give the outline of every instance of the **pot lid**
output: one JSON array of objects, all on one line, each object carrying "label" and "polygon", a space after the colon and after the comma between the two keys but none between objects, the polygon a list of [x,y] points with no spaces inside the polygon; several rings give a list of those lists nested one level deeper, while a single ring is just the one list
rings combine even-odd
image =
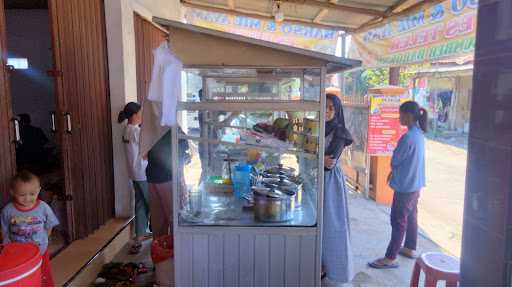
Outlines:
[{"label": "pot lid", "polygon": [[283,164],[279,164],[279,165],[270,168],[266,170],[268,173],[277,174],[283,174],[281,173],[293,175],[295,173],[295,169],[290,167],[284,167]]}]

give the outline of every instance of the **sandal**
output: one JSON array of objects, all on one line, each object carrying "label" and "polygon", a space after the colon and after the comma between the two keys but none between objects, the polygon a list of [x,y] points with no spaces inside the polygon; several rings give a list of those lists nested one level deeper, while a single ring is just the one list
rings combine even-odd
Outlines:
[{"label": "sandal", "polygon": [[133,244],[130,249],[129,252],[130,255],[135,255],[140,253],[142,246],[143,245],[139,242],[137,242]]},{"label": "sandal", "polygon": [[410,249],[402,248],[401,248],[399,252],[399,256],[400,255],[407,258],[412,259],[416,259],[418,257],[415,251]]},{"label": "sandal", "polygon": [[400,265],[396,262],[388,263],[384,260],[386,260],[386,258],[381,258],[369,263],[368,264],[369,267],[376,269],[395,269],[399,267]]},{"label": "sandal", "polygon": [[128,274],[130,279],[128,280],[131,282],[133,282],[135,278],[138,274],[138,265],[132,262],[131,262],[123,265],[123,270]]},{"label": "sandal", "polygon": [[148,268],[146,267],[144,263],[139,263],[137,266],[137,272],[140,274],[144,274],[149,272]]}]

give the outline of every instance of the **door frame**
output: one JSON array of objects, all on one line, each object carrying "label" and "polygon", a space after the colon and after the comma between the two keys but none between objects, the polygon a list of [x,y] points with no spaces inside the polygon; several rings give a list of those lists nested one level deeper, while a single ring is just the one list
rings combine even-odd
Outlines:
[{"label": "door frame", "polygon": [[15,154],[15,140],[13,120],[12,107],[10,88],[9,71],[7,65],[8,56],[7,51],[6,23],[5,16],[4,0],[0,0],[0,84],[0,136],[0,151],[2,158],[0,162],[0,207],[2,207],[4,203],[7,203],[9,198],[10,179],[14,174],[16,169]]}]

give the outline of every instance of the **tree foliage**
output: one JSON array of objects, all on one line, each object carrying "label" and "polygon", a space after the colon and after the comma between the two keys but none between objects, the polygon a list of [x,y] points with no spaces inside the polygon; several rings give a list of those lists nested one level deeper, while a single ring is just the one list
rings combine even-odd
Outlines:
[{"label": "tree foliage", "polygon": [[[371,88],[389,85],[389,68],[376,68],[374,69],[361,69],[350,71],[345,74],[345,86],[344,90],[346,95],[358,96],[362,96],[366,95],[367,91]],[[401,68],[400,77],[400,86],[404,87],[408,87],[411,80],[414,74],[413,72],[406,68]]]}]

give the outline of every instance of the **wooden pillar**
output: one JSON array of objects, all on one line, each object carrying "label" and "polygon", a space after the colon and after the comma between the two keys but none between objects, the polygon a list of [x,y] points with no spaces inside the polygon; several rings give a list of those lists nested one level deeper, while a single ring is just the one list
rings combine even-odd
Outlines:
[{"label": "wooden pillar", "polygon": [[512,2],[503,0],[480,3],[478,12],[473,93],[471,108],[471,114],[466,182],[464,221],[462,240],[461,275],[461,286],[466,287],[495,286],[512,286],[512,176],[512,86],[510,78],[512,65],[512,55],[507,47],[512,47],[512,38],[509,33],[512,29],[512,21],[509,16],[512,6]]},{"label": "wooden pillar", "polygon": [[346,47],[347,49],[346,42],[346,34],[344,31],[343,34],[341,36],[341,57],[347,57],[347,52]]},{"label": "wooden pillar", "polygon": [[400,67],[390,67],[389,70],[389,85],[393,85],[398,86],[400,85]]}]

